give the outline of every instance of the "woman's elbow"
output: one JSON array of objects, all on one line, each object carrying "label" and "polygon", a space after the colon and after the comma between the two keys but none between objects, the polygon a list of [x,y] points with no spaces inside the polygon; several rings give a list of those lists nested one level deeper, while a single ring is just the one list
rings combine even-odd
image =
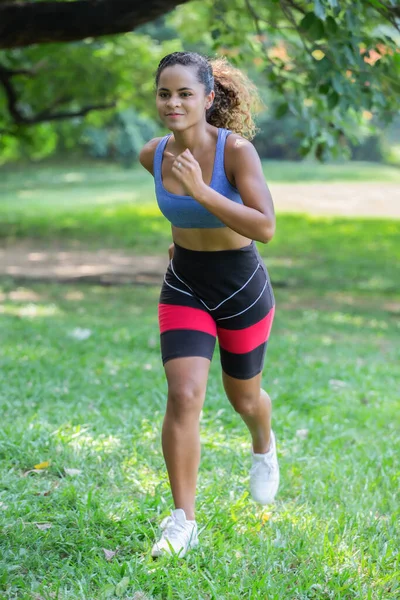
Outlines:
[{"label": "woman's elbow", "polygon": [[269,243],[272,239],[275,233],[276,225],[275,227],[275,222],[273,223],[269,222],[265,224],[260,233],[258,241],[265,244]]}]

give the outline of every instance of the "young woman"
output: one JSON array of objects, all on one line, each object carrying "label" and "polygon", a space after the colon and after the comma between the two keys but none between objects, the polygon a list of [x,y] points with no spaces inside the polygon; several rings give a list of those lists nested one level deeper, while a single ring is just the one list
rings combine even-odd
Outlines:
[{"label": "young woman", "polygon": [[157,200],[161,211],[172,224],[173,243],[169,249],[170,261],[161,291],[159,310],[162,357],[168,385],[168,398],[162,433],[162,445],[175,507],[170,516],[161,523],[162,535],[152,548],[152,557],[174,552],[182,556],[198,543],[195,509],[196,482],[200,455],[199,416],[204,402],[209,368],[217,336],[220,349],[223,384],[228,399],[247,425],[252,438],[252,466],[250,472],[250,487],[253,499],[263,504],[272,502],[279,487],[279,473],[274,436],[271,430],[271,402],[267,393],[261,389],[261,376],[266,348],[273,320],[275,303],[268,273],[258,253],[254,241],[269,243],[275,232],[275,218],[273,204],[256,150],[246,138],[251,138],[255,129],[250,110],[258,101],[256,89],[241,71],[234,68],[222,58],[214,61],[192,52],[176,52],[162,58],[156,74],[157,108],[161,120],[172,134],[149,141],[141,151],[140,163],[154,176]]}]

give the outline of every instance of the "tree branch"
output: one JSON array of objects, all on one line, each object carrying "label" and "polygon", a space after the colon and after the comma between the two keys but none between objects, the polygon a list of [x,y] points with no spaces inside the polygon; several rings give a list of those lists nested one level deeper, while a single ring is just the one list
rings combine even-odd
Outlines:
[{"label": "tree branch", "polygon": [[17,93],[12,83],[12,77],[18,75],[24,74],[30,76],[34,74],[30,71],[22,70],[10,70],[5,68],[0,65],[0,83],[4,88],[7,100],[7,105],[9,113],[15,125],[32,125],[44,122],[66,119],[83,116],[94,110],[104,110],[116,107],[116,102],[88,105],[73,111],[68,111],[52,112],[55,107],[71,100],[69,97],[58,97],[51,105],[51,106],[32,117],[28,117],[24,115],[18,106],[18,98]]},{"label": "tree branch", "polygon": [[283,11],[284,10],[284,6],[285,4],[290,6],[291,8],[295,9],[304,15],[307,14],[307,11],[301,6],[293,0],[280,0],[280,4]]},{"label": "tree branch", "polygon": [[250,1],[251,0],[245,0],[246,8],[247,8],[255,23],[256,28],[259,36],[260,34],[260,23],[264,23],[273,29],[280,30],[278,31],[285,30],[289,30],[293,31],[295,27],[285,26],[281,26],[274,24],[259,16]]},{"label": "tree branch", "polygon": [[396,30],[400,32],[400,6],[389,6],[381,2],[383,8],[379,8],[374,4],[368,1],[368,4],[389,22]]},{"label": "tree branch", "polygon": [[94,111],[111,109],[116,107],[116,101],[112,102],[103,104],[88,105],[74,111],[66,111],[57,113],[53,113],[45,110],[35,117],[25,121],[25,124],[34,124],[51,121],[67,119],[75,117],[79,117],[84,116],[90,112]]},{"label": "tree branch", "polygon": [[189,0],[82,0],[58,2],[53,1],[33,2],[26,1],[13,2],[9,0],[4,3],[0,1],[0,48],[10,48],[23,47],[34,44],[65,42],[81,40],[90,37],[96,37],[132,31],[139,26],[155,19]]}]

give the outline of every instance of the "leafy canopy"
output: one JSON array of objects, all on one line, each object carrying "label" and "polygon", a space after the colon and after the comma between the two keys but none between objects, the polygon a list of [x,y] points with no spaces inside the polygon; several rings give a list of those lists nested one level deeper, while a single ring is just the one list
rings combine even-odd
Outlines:
[{"label": "leafy canopy", "polygon": [[257,79],[266,81],[269,87],[279,98],[276,114],[277,119],[290,112],[296,116],[303,141],[303,150],[305,154],[313,150],[320,159],[339,151],[345,135],[351,138],[363,122],[368,122],[371,130],[389,123],[399,111],[400,79],[400,11],[395,0],[388,0],[384,3],[377,0],[317,0],[313,1],[293,0],[200,0],[177,8],[169,19],[187,45],[194,39],[201,39],[205,49],[210,48],[215,52],[222,53],[239,65],[250,64],[258,73]]},{"label": "leafy canopy", "polygon": [[[13,48],[0,52],[0,152],[4,158],[17,157],[25,146],[32,157],[54,152],[61,136],[66,147],[74,147],[85,125],[101,126],[117,111],[133,108],[141,114],[154,117],[153,74],[160,57],[169,52],[185,48],[199,50],[207,54],[224,54],[237,65],[248,70],[261,88],[268,87],[277,119],[289,113],[295,116],[304,154],[311,153],[322,159],[342,152],[345,137],[355,142],[360,125],[367,125],[372,131],[389,123],[399,110],[400,78],[400,10],[395,0],[272,0],[196,0],[177,7],[166,20],[137,31],[106,37],[95,37],[69,43],[40,44],[23,48]],[[50,118],[60,112],[74,115],[69,121]],[[101,111],[83,110],[109,105],[116,107]]]}]

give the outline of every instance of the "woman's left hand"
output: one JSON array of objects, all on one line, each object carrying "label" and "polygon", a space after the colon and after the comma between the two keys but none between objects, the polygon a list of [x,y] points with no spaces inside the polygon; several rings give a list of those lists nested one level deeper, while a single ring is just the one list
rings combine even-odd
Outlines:
[{"label": "woman's left hand", "polygon": [[184,187],[188,195],[189,195],[195,198],[196,195],[205,184],[203,179],[201,167],[188,148],[185,151],[176,157],[172,166],[172,173]]}]

